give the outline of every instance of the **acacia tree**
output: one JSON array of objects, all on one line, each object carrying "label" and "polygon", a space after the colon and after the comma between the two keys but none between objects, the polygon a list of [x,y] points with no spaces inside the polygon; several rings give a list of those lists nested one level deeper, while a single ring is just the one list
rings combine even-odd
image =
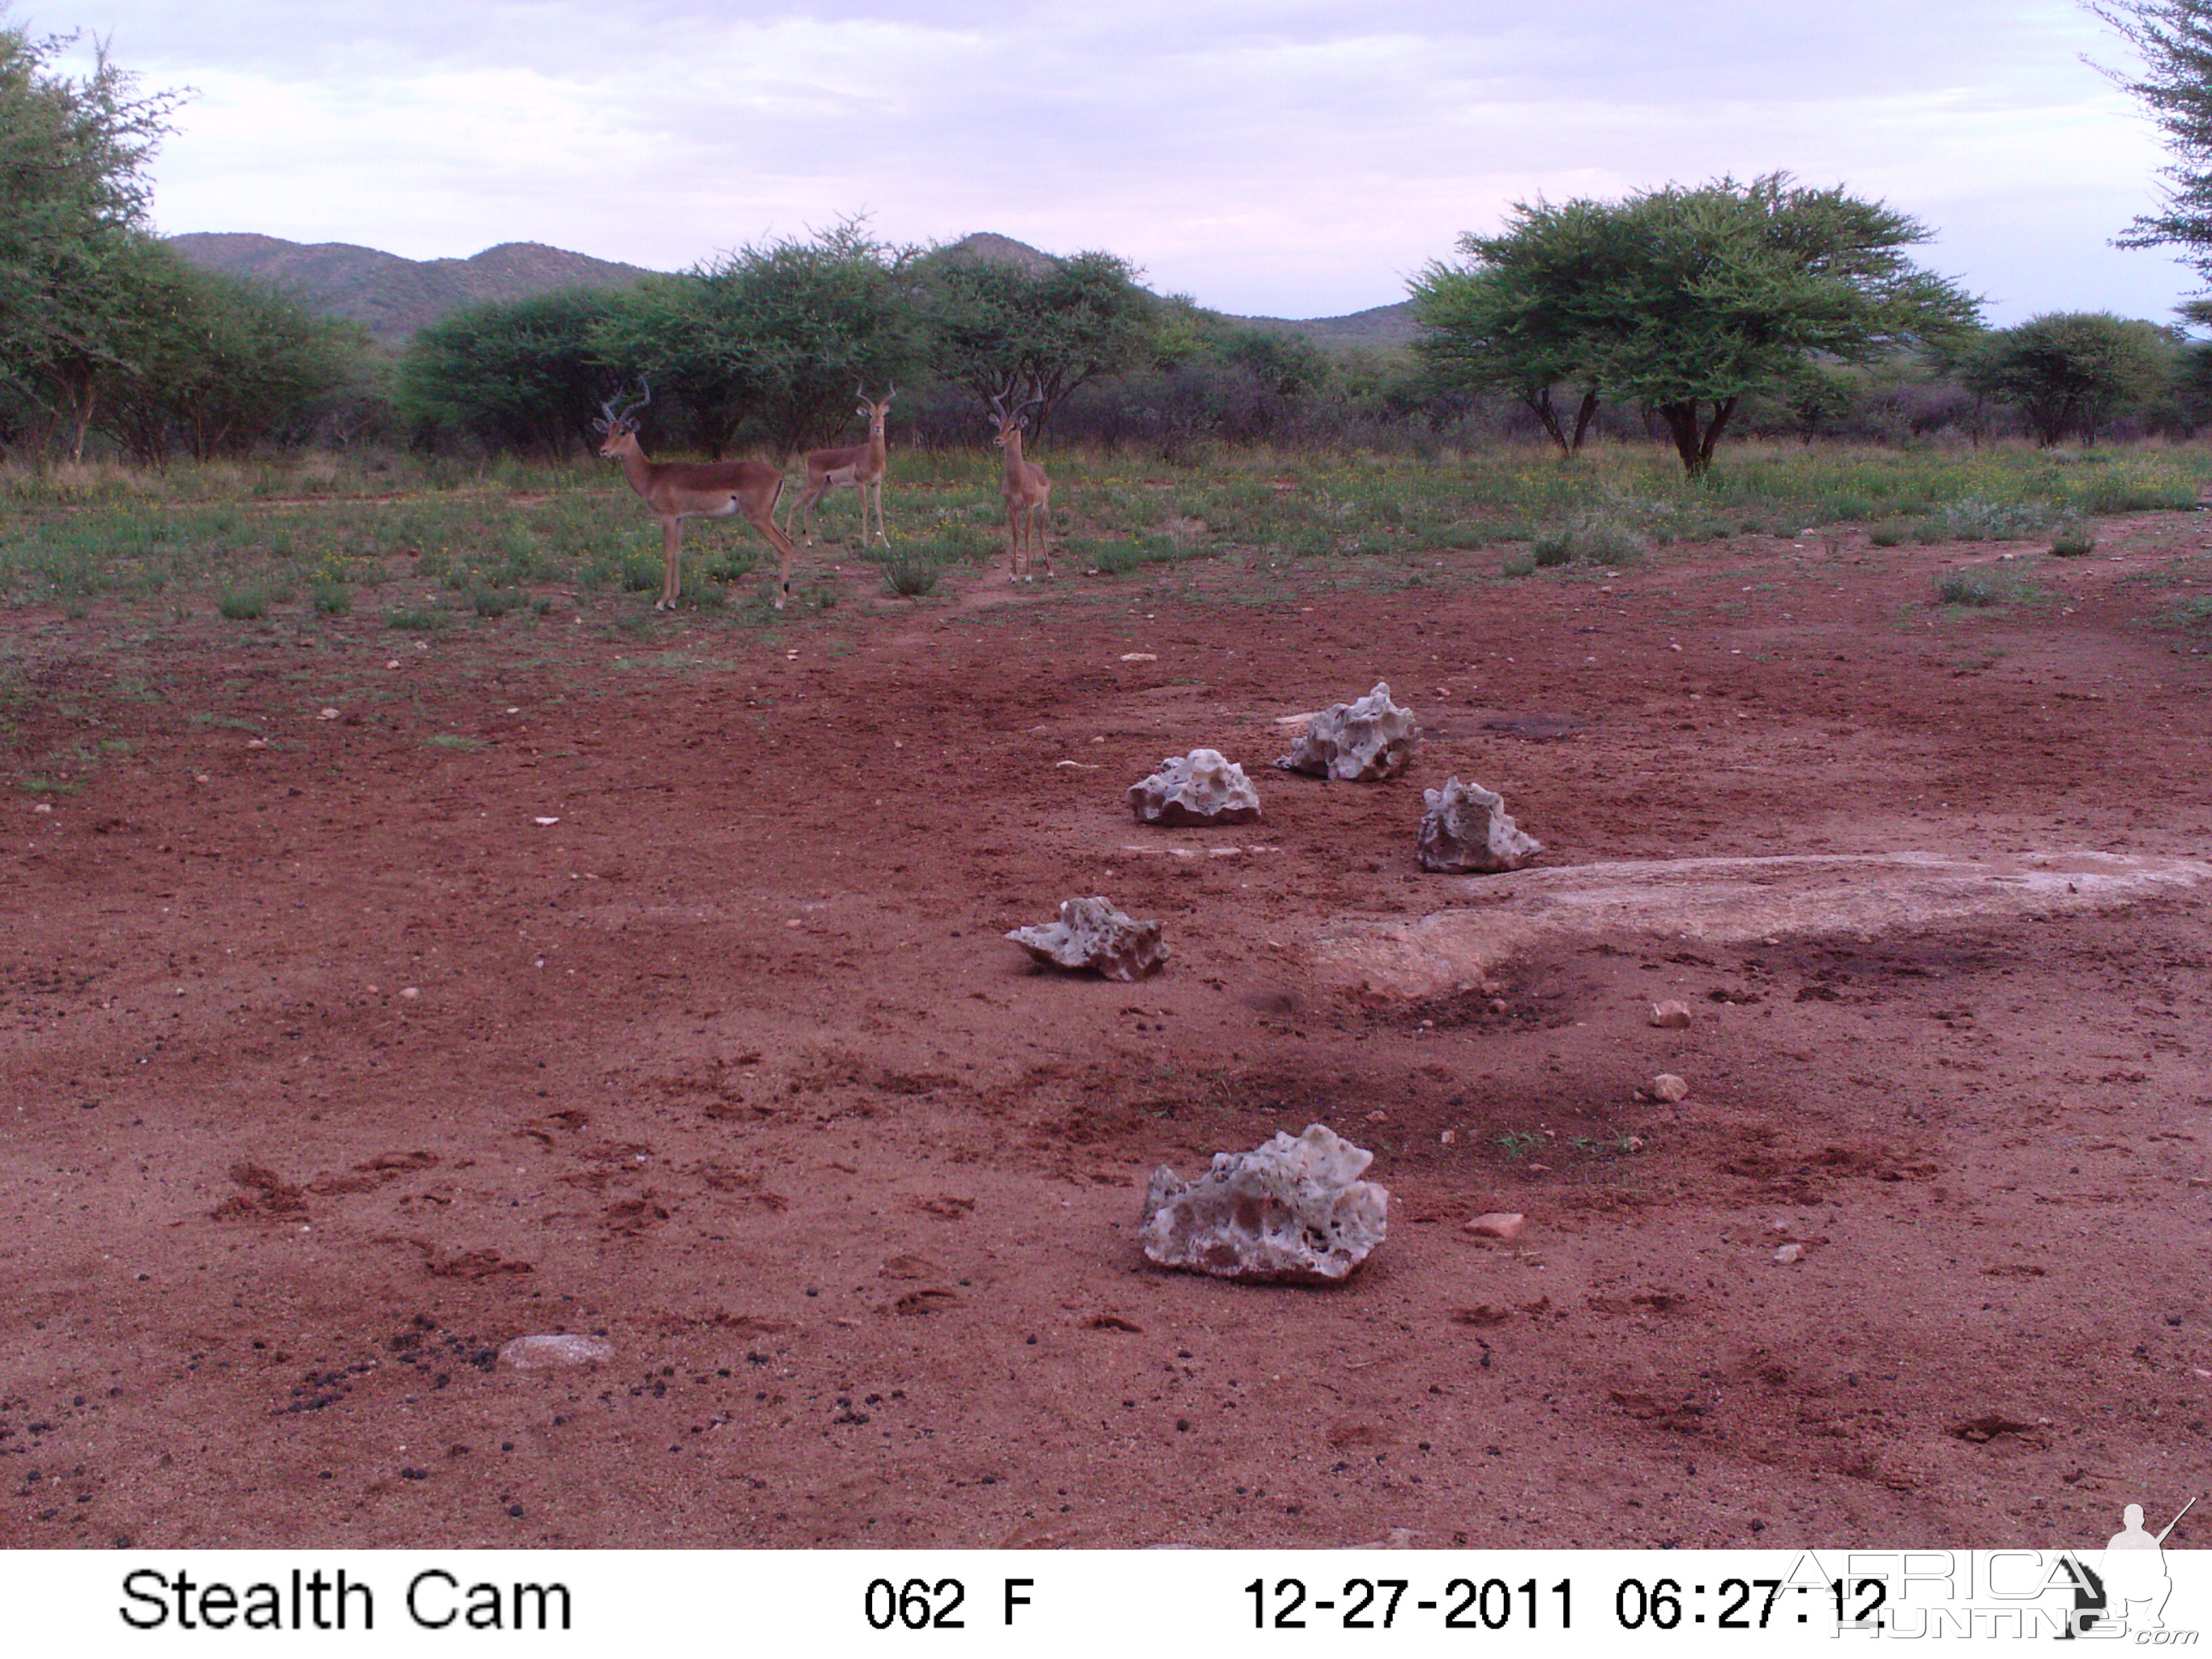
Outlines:
[{"label": "acacia tree", "polygon": [[1752,391],[1788,386],[1814,358],[1859,362],[1972,325],[1978,303],[1949,282],[1913,264],[1901,250],[1929,236],[1912,218],[1837,190],[1804,189],[1779,172],[1742,183],[1728,177],[1700,186],[1670,185],[1614,204],[1520,204],[1501,237],[1462,239],[1473,260],[1457,284],[1417,278],[1414,293],[1473,294],[1474,328],[1431,346],[1431,363],[1464,362],[1482,385],[1579,383],[1592,393],[1645,404],[1665,423],[1687,475],[1703,477],[1742,398]]},{"label": "acacia tree", "polygon": [[1138,283],[1132,265],[1109,252],[1087,252],[1034,267],[957,246],[932,252],[917,270],[932,359],[941,377],[965,387],[984,404],[1013,388],[1042,403],[1036,429],[1041,434],[1068,394],[1094,379],[1135,368],[1156,357],[1163,313],[1159,301]]},{"label": "acacia tree", "polygon": [[137,81],[98,52],[92,72],[79,79],[53,72],[52,61],[74,37],[33,38],[21,27],[0,27],[0,385],[68,419],[78,452],[98,404],[86,401],[100,366],[120,367],[145,264],[150,184],[144,173],[180,95],[137,94]]},{"label": "acacia tree", "polygon": [[2140,54],[2143,67],[2136,78],[2108,70],[2106,76],[2138,100],[2163,131],[2175,162],[2160,172],[2166,183],[2166,201],[2161,211],[2137,216],[2115,242],[2124,248],[2177,245],[2201,277],[2212,283],[2212,4],[2206,0],[2112,0],[2087,9],[2118,32]]},{"label": "acacia tree", "polygon": [[604,361],[674,392],[690,413],[697,439],[716,457],[741,438],[756,439],[781,455],[834,436],[852,412],[855,386],[885,387],[911,374],[919,359],[909,270],[915,254],[874,240],[860,221],[847,221],[807,241],[787,239],[726,254],[679,276],[647,279],[594,333],[595,348]]},{"label": "acacia tree", "polygon": [[2172,382],[2183,343],[2174,331],[2107,313],[2045,314],[1983,337],[1959,363],[1960,380],[1970,392],[2018,408],[2044,447],[2057,445],[2071,432],[2093,443],[2099,429],[2117,415],[2150,400]]},{"label": "acacia tree", "polygon": [[596,445],[591,425],[615,380],[601,352],[599,337],[625,304],[626,295],[608,290],[568,290],[514,301],[480,305],[452,314],[418,331],[402,362],[400,380],[403,403],[412,420],[467,433],[489,447],[556,455],[575,444]]},{"label": "acacia tree", "polygon": [[[1415,319],[1421,331],[1414,349],[1433,380],[1449,390],[1506,392],[1528,407],[1565,459],[1579,451],[1601,402],[1594,359],[1586,349],[1585,311],[1590,289],[1611,254],[1607,243],[1618,224],[1612,209],[1579,199],[1557,208],[1540,203],[1516,206],[1517,224],[1498,237],[1463,234],[1457,243],[1467,264],[1431,263],[1411,284]],[[1556,388],[1573,381],[1579,392],[1571,434],[1553,398]]]}]

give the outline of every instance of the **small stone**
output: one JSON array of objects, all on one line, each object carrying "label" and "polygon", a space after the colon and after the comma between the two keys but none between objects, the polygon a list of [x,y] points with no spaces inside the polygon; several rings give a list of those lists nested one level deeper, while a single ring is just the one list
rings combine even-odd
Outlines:
[{"label": "small stone", "polygon": [[1668,1000],[1653,1005],[1649,1023],[1653,1027],[1665,1029],[1686,1029],[1692,1023],[1691,1011],[1685,1003],[1675,1000]]},{"label": "small stone", "polygon": [[318,718],[322,720],[331,720],[340,718],[340,712],[337,708],[326,707],[319,711]]},{"label": "small stone", "polygon": [[1011,930],[1004,937],[1030,951],[1038,960],[1067,970],[1090,970],[1112,981],[1128,981],[1149,976],[1164,966],[1170,953],[1160,939],[1161,923],[1156,920],[1139,921],[1121,912],[1103,896],[1070,898],[1060,904],[1058,921]]},{"label": "small stone", "polygon": [[1231,1279],[1332,1284],[1344,1279],[1386,1238],[1389,1192],[1379,1184],[1358,1179],[1374,1155],[1316,1123],[1297,1138],[1283,1132],[1251,1152],[1215,1154],[1208,1173],[1188,1183],[1165,1165],[1155,1170],[1145,1200],[1139,1235],[1145,1255],[1152,1263]]},{"label": "small stone", "polygon": [[1689,1096],[1690,1087],[1686,1079],[1675,1074],[1662,1073],[1653,1079],[1649,1086],[1649,1091],[1655,1099],[1671,1103],[1681,1101]]},{"label": "small stone", "polygon": [[1492,1238],[1510,1242],[1518,1237],[1525,1226],[1525,1216],[1519,1212],[1488,1212],[1477,1216],[1464,1224],[1464,1231],[1475,1237]]},{"label": "small stone", "polygon": [[575,1334],[526,1335],[512,1340],[499,1351],[498,1363],[520,1370],[557,1368],[611,1362],[617,1352],[613,1343],[605,1339]]},{"label": "small stone", "polygon": [[1520,830],[1504,808],[1503,797],[1478,783],[1463,783],[1454,775],[1441,789],[1424,790],[1425,810],[1417,836],[1417,858],[1423,870],[1451,873],[1493,873],[1519,869],[1543,849],[1540,842]]},{"label": "small stone", "polygon": [[1335,704],[1312,717],[1291,752],[1273,763],[1281,769],[1340,781],[1373,781],[1395,775],[1409,765],[1419,746],[1419,728],[1410,710],[1394,703],[1386,682],[1378,682],[1366,696],[1348,703]]},{"label": "small stone", "polygon": [[1252,823],[1261,818],[1261,806],[1256,790],[1241,767],[1214,750],[1198,748],[1182,757],[1168,757],[1155,773],[1129,788],[1127,799],[1139,822],[1170,827]]},{"label": "small stone", "polygon": [[1794,1242],[1778,1246],[1773,1253],[1773,1259],[1778,1265],[1793,1265],[1802,1257],[1805,1247],[1802,1243]]}]

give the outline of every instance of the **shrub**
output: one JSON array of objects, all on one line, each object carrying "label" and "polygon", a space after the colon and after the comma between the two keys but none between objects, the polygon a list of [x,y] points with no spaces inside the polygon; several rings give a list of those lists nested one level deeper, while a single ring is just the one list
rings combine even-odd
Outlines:
[{"label": "shrub", "polygon": [[270,599],[266,590],[256,587],[229,590],[221,595],[218,601],[218,610],[221,616],[228,620],[261,619],[267,615]]},{"label": "shrub", "polygon": [[884,567],[884,580],[887,590],[894,595],[910,598],[926,595],[933,590],[942,574],[941,567],[932,561],[901,554],[888,561]]},{"label": "shrub", "polygon": [[1981,607],[1996,605],[2003,597],[1996,583],[1983,571],[1969,568],[1955,568],[1940,573],[1933,579],[1937,597],[1945,604]]},{"label": "shrub", "polygon": [[488,617],[501,617],[520,607],[525,602],[525,596],[517,589],[489,589],[478,587],[471,590],[469,596],[471,605],[477,615]]},{"label": "shrub", "polygon": [[1538,561],[1534,554],[1529,551],[1509,552],[1504,554],[1501,559],[1501,574],[1507,578],[1520,578],[1533,574],[1537,567]]},{"label": "shrub", "polygon": [[2097,544],[2094,537],[2087,526],[2073,520],[2061,524],[2053,532],[2050,550],[2054,556],[2065,557],[2085,556],[2094,552]]},{"label": "shrub", "polygon": [[333,616],[348,614],[351,611],[352,599],[350,587],[341,582],[319,582],[313,586],[312,599],[313,610],[319,615]]},{"label": "shrub", "polygon": [[1898,546],[1906,539],[1909,533],[1908,527],[1897,520],[1889,520],[1872,526],[1869,532],[1869,540],[1873,546],[1887,548]]},{"label": "shrub", "polygon": [[434,612],[417,608],[393,610],[386,614],[386,622],[387,627],[397,629],[417,631],[433,631],[443,626],[443,618]]}]

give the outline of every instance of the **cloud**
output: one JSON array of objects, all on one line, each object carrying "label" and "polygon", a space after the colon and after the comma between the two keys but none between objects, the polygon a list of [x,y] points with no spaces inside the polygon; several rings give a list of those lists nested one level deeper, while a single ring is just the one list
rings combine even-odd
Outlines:
[{"label": "cloud", "polygon": [[1319,315],[1401,298],[1404,277],[1525,197],[1594,194],[1778,167],[1880,196],[1942,229],[1935,264],[2030,311],[2100,292],[2120,308],[2159,315],[2186,284],[2170,260],[2102,245],[2152,199],[2157,136],[2079,54],[2120,55],[2119,44],[2066,0],[1863,0],[1852,8],[1720,0],[1694,9],[1592,0],[1565,15],[1494,3],[1191,0],[1012,7],[976,0],[820,0],[805,10],[646,0],[617,8],[550,0],[479,8],[402,0],[308,8],[214,0],[188,11],[154,0],[111,0],[93,26],[149,83],[199,87],[157,169],[161,225],[362,242],[416,257],[469,252],[501,240],[538,240],[663,269],[866,210],[881,235],[926,242],[991,228],[1060,251],[1106,246],[1145,266],[1154,283],[1234,311]]}]

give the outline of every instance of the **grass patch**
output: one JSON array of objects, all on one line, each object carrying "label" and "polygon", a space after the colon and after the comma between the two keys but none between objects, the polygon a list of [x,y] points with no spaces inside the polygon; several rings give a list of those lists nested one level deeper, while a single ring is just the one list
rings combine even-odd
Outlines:
[{"label": "grass patch", "polygon": [[478,587],[471,590],[468,599],[477,616],[495,618],[504,616],[523,606],[526,602],[526,596],[519,590],[513,588],[498,589]]},{"label": "grass patch", "polygon": [[234,621],[263,619],[268,615],[271,598],[266,589],[257,586],[228,590],[218,598],[217,611],[224,619]]},{"label": "grass patch", "polygon": [[434,631],[445,626],[445,618],[437,612],[420,608],[402,608],[387,611],[385,620],[386,627],[405,631]]},{"label": "grass patch", "polygon": [[884,567],[884,583],[888,592],[896,596],[908,598],[922,597],[934,590],[943,573],[941,566],[929,560],[902,553],[886,562]]},{"label": "grass patch", "polygon": [[2069,521],[2060,525],[2053,532],[2049,550],[2052,556],[2061,557],[2081,557],[2093,554],[2097,545],[2096,539],[2085,526],[2077,521]]},{"label": "grass patch", "polygon": [[483,749],[486,745],[482,739],[459,734],[439,733],[429,736],[426,740],[430,745],[462,752],[473,752]]}]

